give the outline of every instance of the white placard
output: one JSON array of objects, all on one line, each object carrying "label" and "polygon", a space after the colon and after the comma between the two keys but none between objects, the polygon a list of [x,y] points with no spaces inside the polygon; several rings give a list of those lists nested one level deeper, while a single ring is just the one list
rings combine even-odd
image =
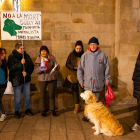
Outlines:
[{"label": "white placard", "polygon": [[4,40],[41,40],[41,12],[1,12],[1,39]]}]

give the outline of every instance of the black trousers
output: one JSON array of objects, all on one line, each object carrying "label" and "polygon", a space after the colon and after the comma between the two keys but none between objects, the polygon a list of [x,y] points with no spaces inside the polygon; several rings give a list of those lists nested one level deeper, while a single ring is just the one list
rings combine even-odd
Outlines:
[{"label": "black trousers", "polygon": [[85,91],[84,90],[82,87],[81,87],[79,83],[72,83],[72,90],[74,99],[74,103],[77,104],[81,103],[80,102],[80,99],[79,94]]},{"label": "black trousers", "polygon": [[138,116],[137,124],[140,125],[140,99],[137,99],[137,104]]},{"label": "black trousers", "polygon": [[2,103],[2,99],[4,92],[6,88],[0,88],[0,112],[3,114],[5,114],[4,108]]},{"label": "black trousers", "polygon": [[[46,108],[45,105],[46,107],[46,102],[45,97],[46,99],[47,94],[49,94],[49,104],[50,110],[55,110],[55,90],[57,86],[57,81],[55,80],[51,80],[53,81],[41,81],[43,82],[39,81],[38,80],[39,89],[40,87],[41,101],[41,108],[43,112]],[[48,91],[47,93],[46,89],[48,85]]]}]

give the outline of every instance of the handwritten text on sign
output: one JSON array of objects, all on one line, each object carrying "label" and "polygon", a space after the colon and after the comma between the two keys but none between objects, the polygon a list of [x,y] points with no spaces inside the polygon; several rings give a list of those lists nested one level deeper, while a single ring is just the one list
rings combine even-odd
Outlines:
[{"label": "handwritten text on sign", "polygon": [[1,32],[2,40],[41,40],[41,12],[1,12]]}]

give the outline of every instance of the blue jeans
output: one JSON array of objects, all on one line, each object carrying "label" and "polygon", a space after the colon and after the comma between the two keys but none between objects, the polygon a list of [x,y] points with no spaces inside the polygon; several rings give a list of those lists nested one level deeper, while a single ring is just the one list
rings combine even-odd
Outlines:
[{"label": "blue jeans", "polygon": [[20,103],[21,91],[23,87],[24,102],[25,108],[26,110],[29,109],[30,105],[30,82],[26,82],[28,83],[22,83],[20,86],[14,87],[14,99],[15,111],[19,111],[20,109]]}]

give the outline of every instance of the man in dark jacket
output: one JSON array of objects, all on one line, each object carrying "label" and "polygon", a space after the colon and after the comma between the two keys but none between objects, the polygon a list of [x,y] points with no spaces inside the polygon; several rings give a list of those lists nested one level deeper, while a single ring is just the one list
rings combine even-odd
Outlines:
[{"label": "man in dark jacket", "polygon": [[140,127],[140,53],[139,53],[135,66],[135,67],[132,80],[133,80],[133,87],[134,85],[133,91],[133,95],[137,100],[138,115],[138,117],[137,124],[136,122],[132,128],[132,130],[138,130]]},{"label": "man in dark jacket", "polygon": [[[9,55],[8,59],[9,77],[9,81],[11,81],[14,88],[14,95],[15,113],[15,118],[20,118],[19,109],[20,111],[20,102],[21,90],[23,89],[24,100],[25,108],[25,114],[32,116],[33,114],[29,108],[30,108],[30,87],[31,75],[34,69],[34,66],[32,61],[29,55],[24,51],[24,46],[22,49],[22,45],[21,43],[17,43],[15,46],[15,48],[12,53],[12,54]],[[23,56],[23,52],[24,54],[24,59]]]}]

